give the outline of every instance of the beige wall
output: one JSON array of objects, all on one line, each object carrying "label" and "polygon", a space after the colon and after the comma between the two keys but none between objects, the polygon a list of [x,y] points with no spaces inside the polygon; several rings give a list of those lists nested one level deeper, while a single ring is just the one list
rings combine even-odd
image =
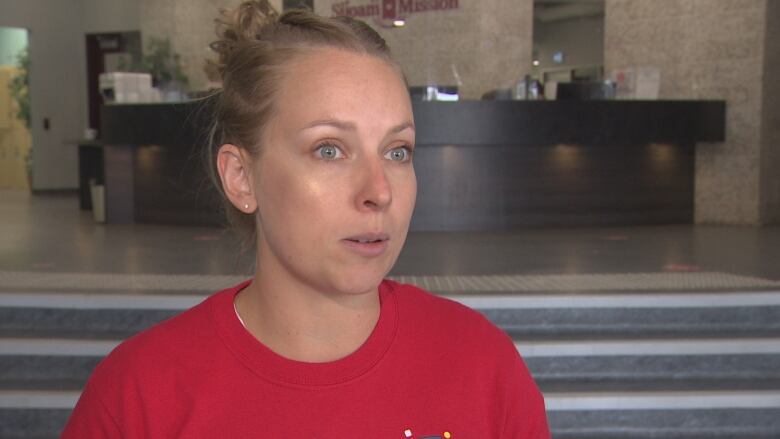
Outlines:
[{"label": "beige wall", "polygon": [[139,30],[139,23],[140,13],[138,0],[79,0],[81,16],[85,33],[95,33],[129,31],[135,31]]},{"label": "beige wall", "polygon": [[[532,52],[533,0],[458,0],[458,9],[413,13],[407,17],[405,26],[401,28],[388,28],[380,26],[372,19],[365,20],[385,38],[404,70],[411,85],[459,85],[462,99],[479,99],[484,92],[500,87],[507,87],[526,73],[530,73]],[[337,0],[316,0],[315,12],[324,15],[332,15],[332,4],[341,2]],[[371,0],[352,0],[351,5],[371,4]]]},{"label": "beige wall", "polygon": [[[86,117],[85,66],[84,41],[79,1],[73,0],[57,1],[53,0],[0,0],[0,25],[26,28],[30,30],[29,41],[31,64],[30,90],[32,123],[34,189],[52,189],[73,188],[77,186],[77,148],[65,144],[66,139],[77,139],[84,128]],[[49,118],[50,130],[43,130],[43,118]]]},{"label": "beige wall", "polygon": [[[77,148],[67,142],[80,138],[86,125],[87,115],[85,33],[138,30],[137,0],[0,0],[0,26],[25,27],[30,31],[29,40],[31,63],[31,97],[34,188],[42,190],[75,188],[78,184],[77,177]],[[50,120],[50,130],[43,130],[43,118]]]},{"label": "beige wall", "polygon": [[[242,0],[137,0],[140,5],[140,26],[144,47],[150,37],[166,37],[170,39],[173,47],[180,55],[183,69],[190,82],[190,88],[194,90],[202,90],[208,88],[208,81],[204,71],[205,59],[213,56],[208,46],[216,38],[214,22],[221,8],[232,8],[240,4]],[[272,5],[281,11],[282,0],[271,0]]]},{"label": "beige wall", "polygon": [[[389,43],[396,57],[402,65],[412,85],[440,84],[445,85],[461,85],[461,95],[467,98],[478,98],[486,91],[501,86],[507,86],[530,70],[532,39],[532,0],[459,0],[457,10],[434,11],[415,13],[408,17],[406,26],[399,29],[381,27],[372,19],[366,19]],[[171,38],[174,48],[180,53],[185,72],[189,77],[193,90],[206,88],[207,82],[203,69],[204,58],[211,56],[207,46],[214,38],[213,22],[219,7],[235,7],[241,0],[141,0],[140,26],[143,38],[166,36]],[[323,15],[332,15],[332,6],[337,0],[316,0],[315,11]],[[371,4],[371,0],[352,0],[351,5]],[[281,0],[274,3],[281,10]]]},{"label": "beige wall", "polygon": [[661,99],[725,99],[727,103],[727,138],[725,143],[697,145],[695,179],[695,222],[700,223],[731,224],[758,224],[762,222],[760,204],[762,194],[760,179],[763,71],[767,0],[664,0],[661,8],[660,2],[643,0],[606,0],[605,67],[607,72],[615,68],[635,66],[656,66],[662,70]]}]

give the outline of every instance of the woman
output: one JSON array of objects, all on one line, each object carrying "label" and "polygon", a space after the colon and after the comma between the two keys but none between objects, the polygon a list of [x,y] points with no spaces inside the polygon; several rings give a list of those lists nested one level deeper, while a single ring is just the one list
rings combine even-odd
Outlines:
[{"label": "woman", "polygon": [[216,107],[216,149],[210,156],[233,223],[247,230],[256,246],[257,263],[254,279],[216,294],[194,308],[124,342],[96,368],[63,434],[67,438],[103,437],[158,438],[181,437],[452,438],[549,438],[542,399],[510,339],[475,311],[411,286],[383,280],[395,261],[405,240],[416,196],[416,180],[412,164],[415,130],[410,101],[402,71],[392,60],[384,41],[364,23],[344,18],[326,19],[301,10],[277,16],[266,2],[246,2],[221,21],[220,40],[212,46],[219,53],[223,87]]}]

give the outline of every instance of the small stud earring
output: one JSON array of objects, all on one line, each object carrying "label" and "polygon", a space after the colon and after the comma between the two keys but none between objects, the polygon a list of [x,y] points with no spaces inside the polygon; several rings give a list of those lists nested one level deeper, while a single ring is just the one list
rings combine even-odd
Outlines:
[{"label": "small stud earring", "polygon": [[244,207],[245,210],[249,210],[249,204],[245,204]]}]

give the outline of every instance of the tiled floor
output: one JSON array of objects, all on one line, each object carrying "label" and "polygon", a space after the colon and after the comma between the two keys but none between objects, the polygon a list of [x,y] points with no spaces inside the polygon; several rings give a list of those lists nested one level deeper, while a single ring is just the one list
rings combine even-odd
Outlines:
[{"label": "tiled floor", "polygon": [[[707,273],[716,273],[722,281],[745,283],[741,286],[748,289],[758,283],[780,281],[780,227],[722,227],[677,225],[673,226],[552,229],[529,229],[500,233],[411,233],[392,275],[396,276],[473,275],[521,275],[520,280],[529,281],[536,275],[602,275],[607,274],[636,275],[644,273],[688,273],[685,279],[707,278]],[[79,211],[75,194],[45,195],[32,196],[22,191],[0,191],[0,271],[14,272],[239,275],[251,273],[252,255],[239,254],[237,240],[222,229],[150,225],[104,225],[94,223],[90,212]],[[633,282],[638,279],[624,277],[623,281]],[[566,277],[555,276],[562,283]]]}]

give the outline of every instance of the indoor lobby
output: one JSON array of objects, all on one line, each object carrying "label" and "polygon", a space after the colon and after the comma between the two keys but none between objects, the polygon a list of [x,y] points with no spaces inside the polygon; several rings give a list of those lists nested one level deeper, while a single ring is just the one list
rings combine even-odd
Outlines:
[{"label": "indoor lobby", "polygon": [[[322,15],[347,15],[365,20],[386,39],[407,77],[417,129],[415,167],[418,190],[409,236],[388,277],[452,299],[478,311],[510,336],[543,394],[553,439],[648,438],[706,438],[775,439],[780,437],[780,171],[780,3],[773,0],[594,0],[278,1],[270,2],[279,10],[305,5]],[[196,154],[206,126],[201,98],[219,85],[205,62],[218,8],[238,5],[238,0],[0,1],[0,82],[28,73],[29,112],[22,118],[12,85],[0,89],[0,229],[0,438],[58,438],[93,368],[122,341],[254,275],[255,256],[225,224],[224,215]],[[164,41],[179,63],[169,84],[151,76],[152,87],[122,95],[118,77],[99,74],[141,69],[152,41]],[[28,67],[18,62],[23,49]]]}]

